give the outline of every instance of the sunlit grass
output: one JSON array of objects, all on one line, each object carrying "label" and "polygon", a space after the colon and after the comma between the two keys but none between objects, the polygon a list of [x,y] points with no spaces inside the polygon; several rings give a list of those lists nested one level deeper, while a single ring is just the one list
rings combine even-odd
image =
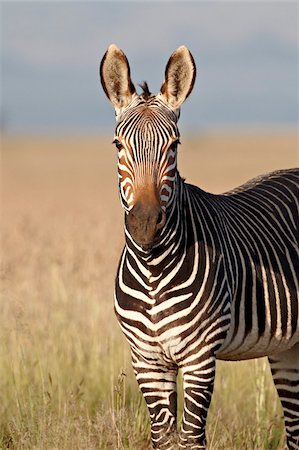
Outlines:
[{"label": "sunlit grass", "polygon": [[[76,230],[70,226],[67,239],[54,231],[60,243],[56,248],[49,236],[35,239],[35,233],[30,237],[24,227],[16,225],[19,246],[24,245],[24,257],[23,267],[14,267],[4,277],[2,296],[0,375],[1,385],[0,421],[2,447],[21,448],[136,449],[149,449],[149,422],[145,406],[132,372],[128,347],[118,328],[113,312],[112,288],[113,284],[112,265],[96,277],[93,266],[111,258],[98,255],[96,245],[91,245],[85,257],[81,247],[85,245],[84,237],[80,243]],[[208,435],[210,439],[210,449],[256,449],[277,448],[282,436],[281,411],[277,401],[266,361],[235,363],[218,362],[215,392],[208,421]],[[13,249],[11,238],[8,233],[3,247]],[[88,227],[90,234],[97,235],[96,228]],[[57,249],[67,257],[60,259],[56,253]],[[111,278],[111,287],[105,281],[105,277]],[[34,246],[41,247],[41,252]]]},{"label": "sunlit grass", "polygon": [[[29,141],[6,141],[4,159],[2,252],[0,317],[0,449],[120,449],[145,450],[150,448],[149,418],[130,365],[129,349],[119,329],[113,310],[113,292],[114,276],[123,241],[121,216],[118,205],[113,156],[110,149],[102,149],[99,141],[90,139],[86,143],[71,141],[66,143]],[[282,412],[272,382],[266,360],[238,363],[218,362],[214,396],[209,413],[207,431],[211,450],[258,450],[283,448],[283,431]],[[179,410],[182,415],[181,389],[179,395]]]}]

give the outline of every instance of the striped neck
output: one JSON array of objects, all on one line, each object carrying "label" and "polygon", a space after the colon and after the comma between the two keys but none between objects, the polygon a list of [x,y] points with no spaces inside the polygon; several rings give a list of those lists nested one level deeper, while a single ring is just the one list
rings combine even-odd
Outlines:
[{"label": "striped neck", "polygon": [[167,217],[165,225],[158,233],[152,247],[148,248],[143,248],[136,243],[130,234],[125,222],[124,227],[125,231],[126,247],[129,252],[134,254],[147,265],[154,266],[165,259],[168,255],[178,253],[180,248],[184,248],[185,240],[185,230],[186,226],[184,218],[185,216],[184,211],[186,200],[186,189],[184,181],[177,171],[173,199],[173,200],[168,206],[166,212],[166,217]]}]

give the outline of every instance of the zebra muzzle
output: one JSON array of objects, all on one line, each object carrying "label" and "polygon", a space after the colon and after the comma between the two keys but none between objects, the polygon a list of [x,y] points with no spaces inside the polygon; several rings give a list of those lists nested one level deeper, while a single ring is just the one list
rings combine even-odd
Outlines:
[{"label": "zebra muzzle", "polygon": [[162,229],[166,221],[166,215],[159,204],[149,204],[138,201],[126,217],[126,224],[129,232],[135,242],[143,248],[147,250],[152,247],[158,239],[160,230]]}]

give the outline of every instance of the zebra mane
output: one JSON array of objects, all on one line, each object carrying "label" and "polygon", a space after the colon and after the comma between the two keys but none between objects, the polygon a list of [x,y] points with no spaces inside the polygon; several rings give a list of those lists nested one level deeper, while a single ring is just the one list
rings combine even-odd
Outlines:
[{"label": "zebra mane", "polygon": [[144,81],[140,84],[139,85],[143,91],[141,95],[142,95],[142,96],[145,100],[149,100],[147,99],[152,95],[150,91],[149,92],[149,88],[148,85],[146,81]]}]

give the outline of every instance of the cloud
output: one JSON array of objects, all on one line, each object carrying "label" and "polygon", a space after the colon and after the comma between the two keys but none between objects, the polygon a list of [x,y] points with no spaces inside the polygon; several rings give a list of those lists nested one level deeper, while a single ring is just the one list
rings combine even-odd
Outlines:
[{"label": "cloud", "polygon": [[[282,104],[281,110],[294,112],[284,114],[285,118],[295,117],[297,100],[297,40],[298,28],[297,17],[298,5],[294,2],[281,3],[275,2],[122,2],[6,2],[2,4],[2,60],[3,82],[5,87],[4,100],[6,109],[12,112],[12,121],[16,125],[34,123],[38,115],[38,124],[45,123],[81,123],[84,127],[101,102],[101,123],[111,123],[111,112],[107,101],[99,93],[98,67],[101,58],[109,44],[115,42],[125,51],[131,64],[133,80],[137,83],[147,78],[153,91],[157,91],[162,83],[166,62],[172,52],[181,44],[189,46],[196,59],[199,75],[192,98],[185,106],[186,116],[191,124],[199,111],[205,123],[239,120],[249,121],[254,119],[254,102],[261,101],[264,116],[277,121],[277,113],[272,111],[273,105]],[[236,113],[235,119],[225,111],[230,108],[229,99],[233,99]],[[32,110],[27,119],[24,112],[29,106]]]},{"label": "cloud", "polygon": [[259,35],[262,29],[264,34],[277,39],[286,46],[295,47],[298,31],[295,26],[297,5],[293,2],[286,5],[278,3],[244,3],[228,2],[224,3],[214,2],[177,2],[171,3],[165,2],[141,3],[131,2],[69,3],[63,2],[53,3],[3,3],[3,28],[4,50],[29,64],[44,64],[51,65],[58,64],[83,66],[90,63],[90,55],[103,50],[106,46],[115,41],[133,56],[142,54],[145,58],[149,55],[160,54],[166,50],[176,41],[183,42],[186,36],[196,48],[233,48],[242,46]]}]

